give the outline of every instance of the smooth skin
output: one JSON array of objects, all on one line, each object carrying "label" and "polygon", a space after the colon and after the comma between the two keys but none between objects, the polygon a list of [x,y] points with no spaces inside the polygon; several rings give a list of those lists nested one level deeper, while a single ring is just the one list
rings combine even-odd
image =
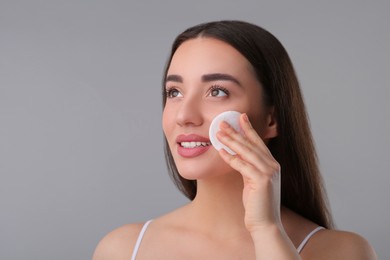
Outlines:
[{"label": "smooth skin", "polygon": [[[163,113],[163,129],[179,172],[185,178],[197,180],[197,194],[194,200],[182,207],[156,219],[150,224],[139,249],[137,259],[225,259],[333,259],[376,259],[375,253],[365,239],[354,233],[332,230],[323,230],[313,235],[299,256],[296,249],[301,242],[317,225],[280,205],[280,181],[283,171],[266,146],[269,139],[277,136],[277,121],[273,113],[273,107],[268,107],[262,103],[262,89],[249,62],[231,46],[221,41],[209,38],[197,38],[183,43],[175,53],[168,70],[168,80],[166,84],[168,98]],[[228,110],[241,111],[240,124],[244,132],[244,136],[239,134],[226,123],[222,123],[217,136],[219,140],[238,154],[233,156],[223,150],[219,152],[211,147],[204,153],[192,158],[183,158],[177,151],[177,136],[183,134],[194,134],[207,137],[208,129],[213,118],[218,114]],[[116,229],[104,237],[98,245],[93,256],[93,260],[120,260],[129,259],[143,224],[129,224]],[[217,74],[230,75],[232,79],[204,76]]]}]

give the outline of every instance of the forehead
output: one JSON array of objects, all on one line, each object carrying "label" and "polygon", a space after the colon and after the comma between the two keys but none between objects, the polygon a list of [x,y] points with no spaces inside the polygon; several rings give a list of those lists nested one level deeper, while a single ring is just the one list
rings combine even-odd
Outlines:
[{"label": "forehead", "polygon": [[168,74],[184,74],[188,73],[195,74],[218,73],[226,73],[238,76],[255,76],[252,66],[244,56],[232,46],[220,40],[206,37],[200,37],[194,39],[188,40],[181,44],[174,54],[171,61],[168,71]]}]

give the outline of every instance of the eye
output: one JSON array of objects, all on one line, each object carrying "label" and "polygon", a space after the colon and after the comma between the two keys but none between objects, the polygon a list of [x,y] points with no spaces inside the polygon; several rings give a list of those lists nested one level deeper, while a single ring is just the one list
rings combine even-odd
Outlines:
[{"label": "eye", "polygon": [[181,97],[182,95],[179,90],[178,90],[175,88],[167,88],[166,91],[166,97],[169,98]]},{"label": "eye", "polygon": [[210,93],[210,96],[217,97],[224,97],[229,95],[229,91],[225,88],[218,86],[214,85],[216,86],[212,86]]}]

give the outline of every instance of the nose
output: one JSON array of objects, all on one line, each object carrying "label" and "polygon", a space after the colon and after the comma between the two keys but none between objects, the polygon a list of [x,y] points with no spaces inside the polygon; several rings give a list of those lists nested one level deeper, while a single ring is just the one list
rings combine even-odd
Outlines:
[{"label": "nose", "polygon": [[179,108],[178,106],[177,116],[176,120],[178,125],[183,126],[198,126],[202,125],[204,120],[203,119],[201,101],[200,99],[194,96],[193,97],[189,96],[185,96],[181,102],[181,104]]}]

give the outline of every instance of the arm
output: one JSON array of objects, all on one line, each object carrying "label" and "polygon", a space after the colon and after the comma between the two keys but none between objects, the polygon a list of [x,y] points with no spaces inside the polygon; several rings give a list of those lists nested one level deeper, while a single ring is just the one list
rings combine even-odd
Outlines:
[{"label": "arm", "polygon": [[105,236],[98,244],[94,252],[92,260],[118,260],[131,259],[132,247],[135,243],[139,233],[142,227],[142,224],[129,224],[118,228],[112,231]]},{"label": "arm", "polygon": [[252,237],[255,246],[256,260],[265,259],[279,259],[284,260],[301,259],[297,251],[291,241],[288,237],[283,228],[275,225],[276,226],[265,227],[261,229],[251,232]]},{"label": "arm", "polygon": [[226,123],[221,123],[221,130],[217,135],[220,141],[237,153],[237,155],[231,155],[222,149],[220,152],[221,157],[234,169],[242,175],[244,183],[243,198],[243,202],[245,210],[245,224],[252,237],[255,246],[256,256],[256,260],[265,259],[301,259],[291,241],[286,234],[282,225],[280,215],[280,166],[273,157],[265,144],[251,125],[245,113],[240,118],[240,124],[244,132],[245,136],[243,136],[238,133]]},{"label": "arm", "polygon": [[350,259],[363,260],[374,260],[378,259],[375,252],[371,246],[366,239],[357,234],[349,232],[333,230],[326,230],[319,233],[310,240],[308,244],[302,252],[302,259],[312,259],[325,260],[329,259],[336,260]]}]

